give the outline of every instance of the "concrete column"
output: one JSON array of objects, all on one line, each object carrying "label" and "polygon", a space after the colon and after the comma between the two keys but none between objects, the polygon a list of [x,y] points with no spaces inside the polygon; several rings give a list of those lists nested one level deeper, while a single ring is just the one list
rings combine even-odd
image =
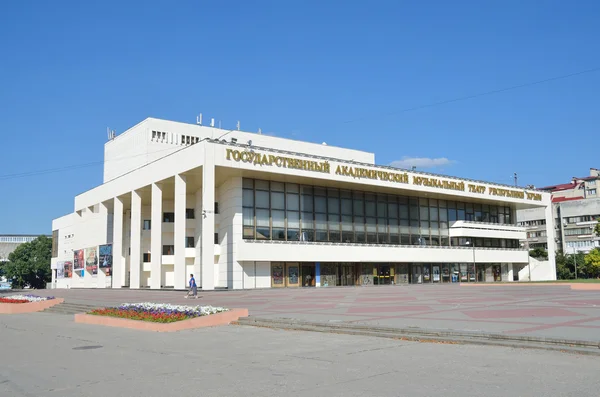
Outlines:
[{"label": "concrete column", "polygon": [[161,272],[162,258],[162,220],[163,211],[162,200],[163,192],[160,184],[153,183],[151,187],[151,274],[150,285],[151,289],[160,289],[162,276]]},{"label": "concrete column", "polygon": [[118,196],[113,199],[114,204],[113,219],[113,248],[112,246],[113,254],[112,283],[112,288],[121,288],[125,283],[125,265],[122,254],[123,248],[123,202]]},{"label": "concrete column", "polygon": [[214,208],[215,188],[215,178],[214,149],[205,144],[204,151],[205,157],[202,169],[202,211],[200,214],[202,223],[201,246],[201,256],[202,290],[214,290],[215,284],[214,244],[215,220]]},{"label": "concrete column", "polygon": [[130,288],[135,289],[140,289],[141,265],[141,212],[142,202],[140,193],[136,191],[132,191],[131,202],[131,226],[130,249]]},{"label": "concrete column", "polygon": [[185,255],[186,225],[186,177],[182,175],[175,175],[174,208],[175,217],[174,234],[175,261],[174,268],[174,289],[185,289],[187,280],[186,277]]},{"label": "concrete column", "polygon": [[[548,255],[548,264],[551,268],[551,274],[555,277],[552,279],[556,280],[556,270],[555,253],[556,249],[555,238],[555,233],[554,220],[553,207],[550,202],[545,208],[546,230],[547,237]],[[560,220],[562,223],[562,214]],[[564,245],[564,237],[562,240]]]},{"label": "concrete column", "polygon": [[[195,197],[195,222],[196,220],[195,229],[195,248],[194,269],[193,273],[196,278],[197,286],[202,287],[201,259],[201,250],[202,242],[201,238],[202,234],[202,193],[201,189],[196,192]],[[186,273],[186,280],[189,275]]]}]

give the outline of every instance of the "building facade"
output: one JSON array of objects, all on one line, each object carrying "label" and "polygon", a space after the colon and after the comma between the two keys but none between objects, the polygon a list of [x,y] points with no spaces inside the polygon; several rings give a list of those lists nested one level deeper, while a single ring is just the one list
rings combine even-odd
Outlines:
[{"label": "building facade", "polygon": [[[293,287],[311,287],[460,282],[492,282],[521,280],[530,258],[518,241],[525,239],[525,228],[517,226],[516,213],[522,209],[541,209],[546,215],[548,235],[554,232],[550,193],[376,165],[372,153],[249,133],[148,118],[105,144],[104,184],[75,197],[74,212],[53,221],[53,230],[58,242],[57,253],[52,260],[62,276],[53,282],[57,287],[168,288],[183,289],[191,273],[203,290]],[[546,265],[537,267],[531,279],[555,280],[554,253]]]},{"label": "building facade", "polygon": [[[597,193],[597,187],[600,183],[600,170],[591,167],[589,177],[573,177],[570,183],[555,185],[538,189],[552,194],[554,226],[555,224],[555,239],[556,247],[566,253],[572,254],[581,252],[586,253],[595,248],[600,248],[600,237],[595,235],[594,230],[600,218],[600,197]],[[538,208],[517,211],[518,225],[527,228],[527,244],[532,248],[543,248],[548,250],[548,238],[545,228],[545,213]]]}]

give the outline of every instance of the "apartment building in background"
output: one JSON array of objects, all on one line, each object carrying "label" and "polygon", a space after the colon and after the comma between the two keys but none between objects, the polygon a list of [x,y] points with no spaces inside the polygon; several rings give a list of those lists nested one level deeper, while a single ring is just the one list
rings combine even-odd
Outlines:
[{"label": "apartment building in background", "polygon": [[[594,229],[600,218],[600,196],[597,190],[600,184],[600,169],[590,168],[589,176],[583,177],[575,177],[568,183],[543,187],[537,189],[550,193],[552,197],[553,215],[555,231],[555,239],[556,247],[566,253],[586,253],[595,248],[600,247],[600,238],[594,234]],[[517,221],[518,225],[526,228],[527,234],[527,243],[530,248],[541,248],[548,249],[548,238],[545,227],[546,221],[544,214],[537,209],[526,209],[517,211]]]}]

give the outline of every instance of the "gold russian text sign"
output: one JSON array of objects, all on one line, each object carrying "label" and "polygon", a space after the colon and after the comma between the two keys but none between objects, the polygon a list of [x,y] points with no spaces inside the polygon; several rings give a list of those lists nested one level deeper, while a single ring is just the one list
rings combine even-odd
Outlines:
[{"label": "gold russian text sign", "polygon": [[[274,166],[330,174],[331,168],[329,161],[320,161],[304,160],[288,157],[263,154],[249,151],[243,151],[231,149],[226,149],[226,159],[238,162],[251,163],[262,166]],[[453,181],[430,177],[417,176],[412,176],[412,185],[464,192],[483,194],[487,191],[489,195],[503,197],[536,201],[541,201],[543,196],[539,193],[532,193],[518,190],[490,187],[458,181]],[[335,172],[336,175],[347,176],[357,179],[366,179],[386,181],[405,184],[409,184],[409,173],[399,173],[358,167],[338,165]]]}]

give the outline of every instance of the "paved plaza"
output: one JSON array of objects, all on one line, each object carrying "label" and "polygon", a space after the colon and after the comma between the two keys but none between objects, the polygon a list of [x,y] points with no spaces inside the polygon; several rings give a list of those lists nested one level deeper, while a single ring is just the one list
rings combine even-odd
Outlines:
[{"label": "paved plaza", "polygon": [[[2,338],[2,359],[0,363],[0,396],[21,397],[104,397],[223,396],[232,397],[297,396],[301,397],[410,396],[486,397],[491,396],[563,396],[596,397],[600,388],[600,360],[595,356],[566,354],[548,351],[485,346],[410,342],[383,338],[277,330],[240,326],[229,326],[168,333],[157,333],[73,323],[68,316],[48,313],[0,315],[0,334]],[[370,300],[384,292],[363,292]],[[320,291],[293,291],[295,297]],[[295,299],[287,298],[279,305],[289,305]],[[269,292],[256,292],[261,296],[267,296]],[[352,294],[349,289],[341,294]]]},{"label": "paved plaza", "polygon": [[58,290],[38,291],[39,293],[63,297],[69,302],[101,306],[144,301],[185,304],[207,304],[232,308],[237,307],[249,308],[251,316],[266,318],[290,318],[315,322],[365,324],[369,325],[404,328],[413,327],[435,330],[473,331],[592,341],[600,341],[600,290],[592,291],[573,290],[567,285],[481,285],[477,286],[443,285],[422,285],[418,286],[390,286],[255,290],[198,292],[201,298],[197,300],[184,300],[185,293],[180,291],[148,290]]}]

